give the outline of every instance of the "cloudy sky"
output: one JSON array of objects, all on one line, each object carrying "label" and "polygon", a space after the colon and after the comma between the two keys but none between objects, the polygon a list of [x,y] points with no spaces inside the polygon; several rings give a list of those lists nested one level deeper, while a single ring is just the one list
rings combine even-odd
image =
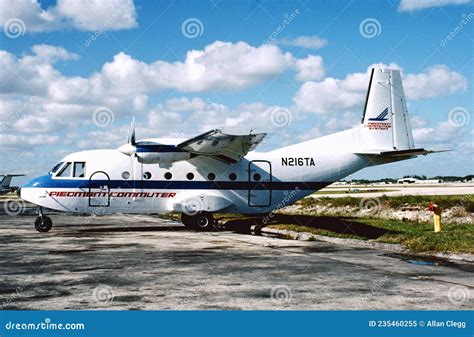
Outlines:
[{"label": "cloudy sky", "polygon": [[368,83],[368,70],[373,66],[388,66],[401,69],[417,147],[453,149],[445,153],[361,171],[355,177],[397,177],[407,174],[444,175],[464,175],[473,173],[474,136],[472,111],[474,106],[473,91],[474,5],[468,0],[308,1],[225,1],[63,0],[51,1],[21,0],[0,0],[0,96],[0,141],[1,149],[0,173],[25,173],[29,177],[44,173],[67,153],[86,149],[119,147],[126,140],[132,113],[136,116],[138,138],[163,137],[189,137],[217,127],[231,133],[268,132],[269,136],[258,149],[264,151],[346,129],[359,124]]}]

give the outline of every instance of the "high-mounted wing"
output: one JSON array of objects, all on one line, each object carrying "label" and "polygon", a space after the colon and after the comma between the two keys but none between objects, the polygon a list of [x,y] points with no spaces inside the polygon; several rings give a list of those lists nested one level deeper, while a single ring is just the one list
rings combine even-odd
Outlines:
[{"label": "high-mounted wing", "polygon": [[267,133],[243,135],[230,135],[222,133],[219,129],[215,129],[202,134],[178,144],[176,147],[188,152],[198,155],[212,156],[218,159],[229,163],[233,163],[237,162],[245,156],[250,151],[254,150],[259,143],[263,140]]}]

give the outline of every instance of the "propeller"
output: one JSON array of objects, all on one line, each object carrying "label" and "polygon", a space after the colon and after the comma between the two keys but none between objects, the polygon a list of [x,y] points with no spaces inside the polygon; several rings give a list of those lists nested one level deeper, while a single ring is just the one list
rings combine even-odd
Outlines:
[{"label": "propeller", "polygon": [[136,152],[136,145],[135,124],[135,117],[133,116],[130,128],[128,132],[127,143],[119,147],[118,150],[123,153],[132,157],[133,157]]},{"label": "propeller", "polygon": [[[133,115],[130,128],[128,132],[127,141],[127,143],[119,147],[118,150],[124,154],[130,156],[130,166],[131,176],[133,180],[137,180],[136,173],[136,167],[135,169],[137,153],[136,152],[136,146],[135,123],[135,118]],[[136,191],[136,186],[134,186],[134,191]]]},{"label": "propeller", "polygon": [[132,146],[134,146],[136,145],[135,130],[135,117],[133,116],[131,124],[131,133],[130,137],[129,142]]}]

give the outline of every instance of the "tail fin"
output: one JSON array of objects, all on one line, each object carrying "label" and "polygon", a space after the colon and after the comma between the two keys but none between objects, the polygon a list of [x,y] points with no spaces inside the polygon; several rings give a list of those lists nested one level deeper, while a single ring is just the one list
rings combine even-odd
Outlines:
[{"label": "tail fin", "polygon": [[13,177],[25,176],[23,175],[25,174],[6,174],[4,175],[0,175],[0,176],[4,176],[3,177],[0,184],[2,189],[6,189],[9,188]]},{"label": "tail fin", "polygon": [[362,118],[359,136],[359,145],[361,150],[378,151],[396,151],[413,149],[414,145],[410,123],[400,73],[398,70],[372,68],[363,117]]},{"label": "tail fin", "polygon": [[10,187],[11,179],[12,181],[12,176],[10,175],[5,175],[2,180],[1,183],[1,187],[4,188],[8,188]]}]

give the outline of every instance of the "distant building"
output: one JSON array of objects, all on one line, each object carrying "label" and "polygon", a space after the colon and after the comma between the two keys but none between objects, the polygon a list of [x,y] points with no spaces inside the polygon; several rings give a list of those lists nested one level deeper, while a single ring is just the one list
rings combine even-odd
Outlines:
[{"label": "distant building", "polygon": [[417,182],[419,180],[414,178],[408,177],[406,178],[404,178],[397,180],[398,185],[399,184],[412,184]]},{"label": "distant building", "polygon": [[437,179],[426,179],[422,180],[411,177],[406,177],[408,178],[404,178],[397,180],[398,185],[399,184],[437,184],[442,182],[441,180]]},{"label": "distant building", "polygon": [[334,182],[332,185],[336,186],[341,185],[346,185],[350,183],[346,181],[336,181],[338,182]]},{"label": "distant building", "polygon": [[418,180],[414,183],[419,184],[437,184],[442,182],[441,180],[437,179],[427,179],[423,180]]}]

